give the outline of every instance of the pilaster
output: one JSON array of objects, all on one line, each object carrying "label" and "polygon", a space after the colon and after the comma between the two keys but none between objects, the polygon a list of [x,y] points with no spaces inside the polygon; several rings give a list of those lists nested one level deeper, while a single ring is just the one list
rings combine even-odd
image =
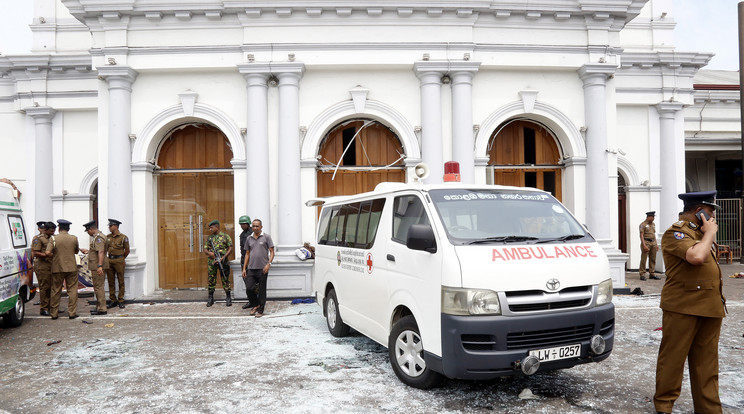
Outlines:
[{"label": "pilaster", "polygon": [[25,109],[26,116],[32,118],[35,126],[34,155],[33,159],[34,165],[34,220],[53,220],[52,200],[50,198],[53,193],[53,158],[52,135],[52,122],[57,110],[47,106],[40,106],[38,107],[30,107]]}]

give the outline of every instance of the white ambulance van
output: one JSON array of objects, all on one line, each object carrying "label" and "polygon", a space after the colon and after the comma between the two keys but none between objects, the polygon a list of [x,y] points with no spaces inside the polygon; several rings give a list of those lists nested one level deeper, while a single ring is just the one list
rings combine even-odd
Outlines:
[{"label": "white ambulance van", "polygon": [[34,297],[32,257],[30,247],[30,241],[27,237],[22,211],[14,188],[8,184],[0,182],[0,312],[6,324],[13,326],[18,326],[22,324],[25,313],[25,303]]},{"label": "white ambulance van", "polygon": [[465,379],[486,379],[509,375],[530,375],[540,370],[554,370],[606,359],[612,351],[614,335],[614,311],[609,261],[597,242],[560,202],[546,192],[530,188],[450,183],[435,185],[382,183],[372,192],[352,196],[310,200],[308,206],[322,206],[318,226],[313,288],[332,335],[345,336],[351,327],[388,348],[392,367],[401,382],[417,388],[431,388],[443,377]]}]

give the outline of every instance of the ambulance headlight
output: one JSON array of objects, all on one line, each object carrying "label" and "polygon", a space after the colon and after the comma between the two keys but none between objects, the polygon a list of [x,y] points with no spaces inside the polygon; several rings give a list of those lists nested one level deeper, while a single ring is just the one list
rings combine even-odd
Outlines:
[{"label": "ambulance headlight", "polygon": [[466,289],[446,287],[442,287],[442,312],[446,314],[457,315],[500,315],[501,311],[497,293],[491,290],[477,289]]},{"label": "ambulance headlight", "polygon": [[607,279],[599,284],[598,287],[597,305],[603,305],[612,302],[613,292],[612,279]]}]

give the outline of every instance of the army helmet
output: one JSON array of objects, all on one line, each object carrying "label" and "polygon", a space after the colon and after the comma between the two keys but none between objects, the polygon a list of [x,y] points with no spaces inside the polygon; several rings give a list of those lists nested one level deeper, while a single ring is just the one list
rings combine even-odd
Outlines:
[{"label": "army helmet", "polygon": [[250,224],[251,222],[251,220],[249,216],[248,215],[244,215],[239,218],[239,224]]}]

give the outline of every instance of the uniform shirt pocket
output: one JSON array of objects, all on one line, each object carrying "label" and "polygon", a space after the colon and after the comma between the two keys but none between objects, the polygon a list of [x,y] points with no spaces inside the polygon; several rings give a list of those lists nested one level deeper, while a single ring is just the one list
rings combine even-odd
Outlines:
[{"label": "uniform shirt pocket", "polygon": [[713,290],[713,283],[708,280],[700,280],[696,281],[685,282],[684,286],[686,291]]}]

